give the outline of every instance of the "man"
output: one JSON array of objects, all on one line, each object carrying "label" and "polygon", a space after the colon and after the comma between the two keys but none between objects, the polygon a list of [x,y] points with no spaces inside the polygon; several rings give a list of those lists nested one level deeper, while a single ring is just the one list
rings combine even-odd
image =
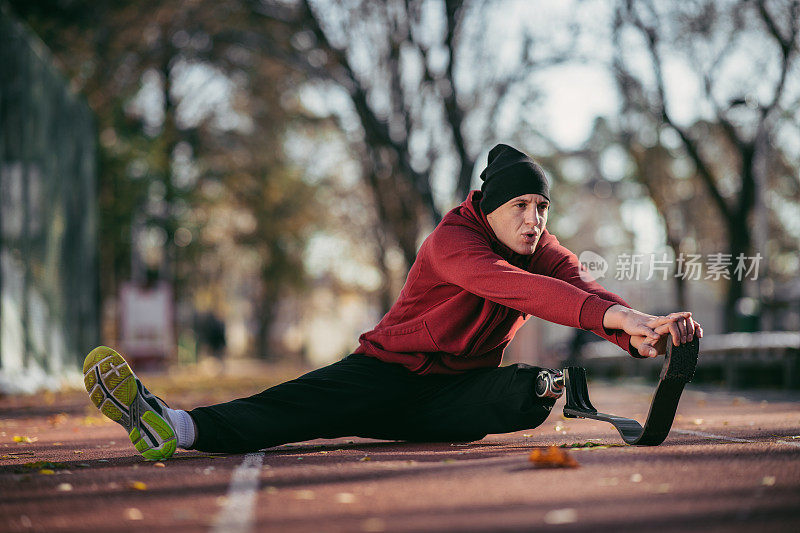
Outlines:
[{"label": "man", "polygon": [[[657,317],[634,310],[618,296],[582,276],[580,262],[545,229],[550,203],[549,183],[543,171],[530,157],[502,143],[490,151],[481,191],[472,191],[463,203],[448,213],[421,247],[396,303],[373,330],[363,334],[355,352],[338,362],[247,398],[187,411],[172,409],[147,391],[121,356],[106,346],[94,349],[84,363],[86,389],[100,411],[124,426],[137,450],[149,460],[167,459],[178,447],[214,452],[241,453],[290,442],[350,436],[419,441],[471,441],[493,434],[537,427],[545,420],[561,390],[553,384],[558,372],[522,364],[499,367],[503,351],[524,321],[532,315],[557,323],[594,332],[637,357],[652,357],[665,352],[668,332],[677,345],[702,336],[702,327],[686,312]],[[533,390],[540,371],[547,386],[542,390]]]}]

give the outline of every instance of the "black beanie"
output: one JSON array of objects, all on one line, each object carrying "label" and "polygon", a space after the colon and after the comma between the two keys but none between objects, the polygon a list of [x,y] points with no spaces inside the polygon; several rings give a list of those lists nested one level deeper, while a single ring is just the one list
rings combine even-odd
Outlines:
[{"label": "black beanie", "polygon": [[487,215],[506,202],[518,196],[526,194],[540,194],[549,200],[549,184],[543,169],[528,156],[512,147],[504,144],[498,144],[488,153],[488,164],[480,176],[483,182],[481,189],[483,196],[480,202],[480,209]]}]

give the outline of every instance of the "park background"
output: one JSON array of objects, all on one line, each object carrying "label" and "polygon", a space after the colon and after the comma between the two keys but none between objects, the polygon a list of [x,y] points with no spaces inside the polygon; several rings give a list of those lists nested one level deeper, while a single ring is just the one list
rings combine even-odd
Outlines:
[{"label": "park background", "polygon": [[[209,0],[115,2],[2,0],[0,10],[0,392],[28,391],[75,378],[85,353],[98,344],[112,345],[147,366],[256,359],[319,366],[349,353],[395,300],[419,245],[445,213],[478,186],[488,150],[497,142],[511,143],[539,160],[552,180],[553,202],[548,228],[574,253],[593,252],[609,265],[600,282],[638,308],[655,314],[689,308],[711,338],[734,332],[787,332],[796,357],[800,324],[800,58],[798,1],[722,0],[671,2],[606,0],[540,1],[329,1]],[[558,364],[588,340],[571,330],[531,319],[508,350],[506,360]],[[686,257],[700,257],[701,271],[688,276],[678,268]],[[756,271],[736,272],[738,257],[757,262]],[[619,266],[635,256],[643,261],[639,273]],[[655,260],[670,266],[666,275],[648,270]]]}]

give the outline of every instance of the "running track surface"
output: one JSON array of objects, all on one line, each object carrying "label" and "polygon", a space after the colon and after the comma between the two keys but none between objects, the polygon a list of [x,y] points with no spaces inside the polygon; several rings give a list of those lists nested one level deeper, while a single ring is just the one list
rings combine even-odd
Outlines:
[{"label": "running track surface", "polygon": [[[102,418],[82,391],[0,398],[0,531],[145,531],[149,532],[462,531],[800,531],[800,394],[773,392],[726,393],[699,389],[690,384],[685,391],[671,435],[660,447],[626,447],[609,423],[561,418],[562,398],[545,424],[536,429],[489,437],[474,443],[400,443],[353,438],[292,444],[245,455],[214,455],[182,450],[161,465],[144,461],[134,450],[121,427]],[[649,386],[589,383],[592,402],[601,411],[644,420],[652,390]],[[143,381],[177,408],[254,393],[252,375],[246,385],[209,397],[184,387],[166,391]],[[567,451],[580,465],[576,468],[540,468],[527,459],[538,446],[585,444],[601,445]]]}]

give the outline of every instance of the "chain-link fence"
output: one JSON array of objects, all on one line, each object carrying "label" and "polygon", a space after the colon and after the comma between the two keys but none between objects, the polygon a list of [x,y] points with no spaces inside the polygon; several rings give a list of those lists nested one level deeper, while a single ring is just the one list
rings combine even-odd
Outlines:
[{"label": "chain-link fence", "polygon": [[54,67],[50,54],[38,38],[0,3],[0,393],[29,389],[41,385],[79,367],[82,357],[98,339],[97,224],[95,134],[92,114],[84,101],[69,90],[65,79]]}]

